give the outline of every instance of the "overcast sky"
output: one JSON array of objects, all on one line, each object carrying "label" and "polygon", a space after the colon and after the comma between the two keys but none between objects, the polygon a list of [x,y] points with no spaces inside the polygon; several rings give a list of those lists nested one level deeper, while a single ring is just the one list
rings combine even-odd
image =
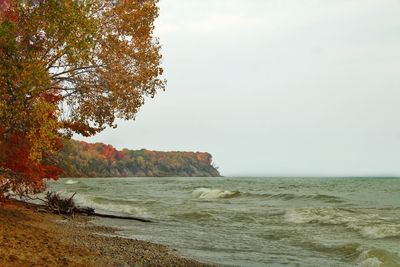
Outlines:
[{"label": "overcast sky", "polygon": [[161,0],[156,32],[163,46],[164,66],[168,83],[166,92],[159,93],[155,99],[147,101],[134,121],[120,123],[117,129],[107,130],[86,141],[110,143],[118,148],[164,150],[207,151],[212,154],[223,175],[305,176],[310,175],[400,175],[400,1],[396,0]]}]

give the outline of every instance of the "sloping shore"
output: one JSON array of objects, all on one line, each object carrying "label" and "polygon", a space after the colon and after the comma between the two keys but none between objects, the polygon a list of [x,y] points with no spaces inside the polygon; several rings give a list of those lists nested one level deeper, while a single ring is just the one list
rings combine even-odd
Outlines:
[{"label": "sloping shore", "polygon": [[120,266],[208,266],[201,263],[178,256],[168,247],[144,241],[105,236],[100,234],[113,234],[113,229],[92,226],[88,221],[87,217],[77,216],[73,219],[57,215],[38,212],[34,208],[21,203],[9,201],[0,205],[0,266]]}]

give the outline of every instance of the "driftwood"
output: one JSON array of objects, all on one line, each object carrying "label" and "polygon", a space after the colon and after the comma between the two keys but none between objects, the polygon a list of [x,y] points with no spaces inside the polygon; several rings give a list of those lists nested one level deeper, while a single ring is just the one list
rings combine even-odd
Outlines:
[{"label": "driftwood", "polygon": [[96,213],[94,208],[88,207],[82,207],[76,206],[73,200],[75,193],[69,198],[65,199],[61,197],[57,194],[49,191],[46,195],[45,200],[39,199],[45,204],[37,204],[29,202],[23,201],[22,202],[31,206],[35,207],[37,211],[42,212],[48,212],[65,215],[73,216],[76,214],[82,214],[88,216],[94,216],[99,217],[116,219],[133,220],[143,222],[154,222],[154,221],[144,218],[137,217],[131,216],[115,215],[99,213]]},{"label": "driftwood", "polygon": [[44,201],[48,209],[54,213],[62,214],[67,215],[71,215],[73,216],[78,208],[77,208],[73,199],[76,193],[73,194],[70,198],[66,199],[65,199],[61,197],[56,193],[52,192],[47,192]]},{"label": "driftwood", "polygon": [[155,222],[148,219],[138,217],[128,216],[123,216],[107,214],[94,213],[90,216],[94,216],[107,218],[120,219],[130,220],[134,220],[144,222]]}]

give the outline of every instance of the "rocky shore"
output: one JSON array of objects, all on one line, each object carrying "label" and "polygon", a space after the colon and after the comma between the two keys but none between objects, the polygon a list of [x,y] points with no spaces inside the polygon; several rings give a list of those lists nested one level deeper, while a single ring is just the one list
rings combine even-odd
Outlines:
[{"label": "rocky shore", "polygon": [[115,230],[111,228],[100,227],[92,225],[87,217],[79,216],[72,218],[47,213],[39,212],[33,207],[17,202],[9,201],[4,203],[0,202],[0,266],[118,266],[210,266],[205,264],[181,257],[168,247],[144,241],[127,239],[112,236]]}]

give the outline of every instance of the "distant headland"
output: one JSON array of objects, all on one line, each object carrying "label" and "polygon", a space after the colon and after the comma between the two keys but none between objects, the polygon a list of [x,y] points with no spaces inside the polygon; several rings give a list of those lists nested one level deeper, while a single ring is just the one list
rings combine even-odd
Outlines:
[{"label": "distant headland", "polygon": [[81,141],[71,140],[65,140],[64,147],[60,155],[60,165],[64,171],[62,177],[167,177],[217,177],[221,176],[217,169],[212,162],[212,155],[204,152],[165,152],[145,150],[134,150],[124,149],[121,151],[110,145],[99,143],[93,144]]}]

